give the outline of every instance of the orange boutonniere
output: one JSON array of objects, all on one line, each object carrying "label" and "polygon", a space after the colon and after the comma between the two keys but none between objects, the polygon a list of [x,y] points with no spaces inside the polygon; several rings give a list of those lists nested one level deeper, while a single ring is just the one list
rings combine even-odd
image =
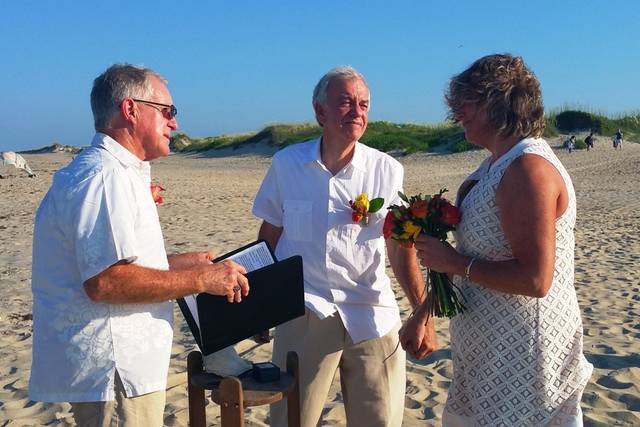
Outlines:
[{"label": "orange boutonniere", "polygon": [[150,184],[150,189],[152,197],[157,206],[164,202],[164,198],[160,195],[160,192],[165,190],[163,187],[158,184],[154,183]]},{"label": "orange boutonniere", "polygon": [[351,216],[354,223],[360,223],[363,225],[368,225],[369,219],[369,214],[374,213],[380,210],[384,203],[384,198],[376,198],[369,200],[368,193],[364,192],[356,197],[355,201],[351,200],[350,199],[349,204],[352,210]]}]

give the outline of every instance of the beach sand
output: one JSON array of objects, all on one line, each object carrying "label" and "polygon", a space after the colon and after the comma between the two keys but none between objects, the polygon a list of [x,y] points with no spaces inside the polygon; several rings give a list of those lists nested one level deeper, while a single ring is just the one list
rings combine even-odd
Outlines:
[{"label": "beach sand", "polygon": [[[576,228],[576,288],[583,316],[586,356],[596,367],[584,395],[582,403],[586,426],[640,425],[640,186],[638,180],[640,168],[640,144],[625,144],[623,151],[614,151],[609,144],[603,143],[593,151],[557,152],[573,178],[578,200],[578,216]],[[32,336],[30,279],[32,231],[35,210],[50,184],[52,173],[71,160],[68,154],[25,155],[25,159],[39,176],[32,179],[16,173],[0,181],[0,402],[0,426],[47,425],[73,425],[68,403],[48,404],[30,402],[27,396]],[[164,204],[158,207],[168,253],[211,249],[221,254],[255,239],[260,222],[249,213],[253,198],[270,162],[270,157],[262,152],[250,150],[240,155],[174,155],[153,162],[153,178],[166,188]],[[447,320],[440,320],[437,325],[441,349],[422,361],[408,360],[408,378],[404,417],[404,426],[439,425],[452,372]],[[487,153],[478,151],[451,155],[418,154],[399,158],[405,167],[405,189],[408,194],[437,192],[443,186],[454,193],[464,176],[478,165]],[[194,342],[176,306],[175,334],[169,370],[165,426],[186,426],[188,422],[186,382],[186,358]],[[338,380],[336,376],[322,416],[321,425],[345,425]],[[268,361],[272,347],[247,340],[236,345],[240,354],[253,361]],[[268,406],[247,409],[247,425],[268,426]],[[210,403],[207,407],[208,424],[220,425],[218,405]],[[409,315],[409,305],[394,281],[403,318]]]}]

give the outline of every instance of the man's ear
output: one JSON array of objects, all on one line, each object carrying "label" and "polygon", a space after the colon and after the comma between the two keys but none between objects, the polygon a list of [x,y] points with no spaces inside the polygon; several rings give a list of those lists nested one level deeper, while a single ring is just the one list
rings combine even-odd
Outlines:
[{"label": "man's ear", "polygon": [[315,112],[316,120],[322,128],[325,118],[324,106],[323,106],[319,103],[314,103],[313,106]]},{"label": "man's ear", "polygon": [[129,98],[125,98],[120,105],[120,113],[123,119],[128,122],[133,122],[137,121],[138,116],[139,112],[136,102]]}]

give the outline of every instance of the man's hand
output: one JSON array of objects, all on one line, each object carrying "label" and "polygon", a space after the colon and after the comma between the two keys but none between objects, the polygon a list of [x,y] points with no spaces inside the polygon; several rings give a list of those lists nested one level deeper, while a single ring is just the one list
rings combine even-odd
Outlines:
[{"label": "man's hand", "polygon": [[270,339],[269,330],[265,330],[253,336],[253,340],[257,343],[260,344],[264,344],[270,342]]},{"label": "man's hand", "polygon": [[399,331],[399,338],[403,349],[413,357],[417,359],[421,359],[437,349],[437,341],[433,318],[426,322],[424,316],[418,314],[410,317]]},{"label": "man's hand", "polygon": [[197,278],[201,291],[215,295],[226,296],[230,303],[234,302],[238,303],[242,301],[242,296],[247,296],[249,292],[249,282],[245,275],[246,271],[244,267],[230,260],[225,260],[218,263],[206,265],[197,268],[198,271]]},{"label": "man's hand", "polygon": [[168,256],[168,261],[170,266],[170,270],[184,270],[203,265],[211,264],[216,257],[213,251],[205,251],[203,252],[192,252],[181,254],[176,254]]}]

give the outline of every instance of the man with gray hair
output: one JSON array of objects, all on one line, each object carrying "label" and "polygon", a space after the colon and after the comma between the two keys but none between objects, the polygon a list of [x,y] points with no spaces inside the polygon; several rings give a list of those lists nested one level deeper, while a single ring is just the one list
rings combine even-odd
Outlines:
[{"label": "man with gray hair", "polygon": [[167,256],[155,203],[151,191],[150,160],[168,155],[171,132],[177,129],[176,110],[164,79],[152,70],[118,63],[94,80],[91,98],[96,133],[90,147],[84,150],[67,166],[54,175],[52,185],[37,210],[34,229],[32,279],[34,331],[29,395],[32,400],[50,402],[70,402],[77,425],[82,426],[162,426],[167,376],[172,342],[172,298],[203,292],[226,296],[229,302],[240,302],[249,290],[244,268],[230,261],[212,265],[213,252],[198,252]]},{"label": "man with gray hair", "polygon": [[[395,159],[358,141],[365,132],[370,104],[369,90],[363,76],[352,67],[337,67],[323,76],[313,91],[313,106],[316,118],[322,129],[322,138],[289,146],[276,154],[254,201],[253,214],[263,220],[259,233],[275,250],[276,257],[283,258],[296,254],[303,256],[306,315],[276,327],[273,361],[283,367],[287,351],[296,351],[300,357],[301,418],[303,427],[316,427],[336,371],[340,371],[340,379],[348,426],[401,426],[405,391],[405,352],[398,348],[399,310],[385,268],[385,242],[382,232],[386,209],[369,212],[371,198],[383,198],[385,207],[399,202],[398,191],[402,190],[403,168]],[[413,307],[419,306],[424,297],[424,282],[413,248],[404,248],[389,238],[386,248],[393,271]],[[271,423],[275,426],[285,426],[286,403],[280,402],[271,407]],[[421,349],[424,354],[434,350],[436,345],[433,323],[429,323]],[[268,341],[268,333],[262,333],[256,340]]]}]

